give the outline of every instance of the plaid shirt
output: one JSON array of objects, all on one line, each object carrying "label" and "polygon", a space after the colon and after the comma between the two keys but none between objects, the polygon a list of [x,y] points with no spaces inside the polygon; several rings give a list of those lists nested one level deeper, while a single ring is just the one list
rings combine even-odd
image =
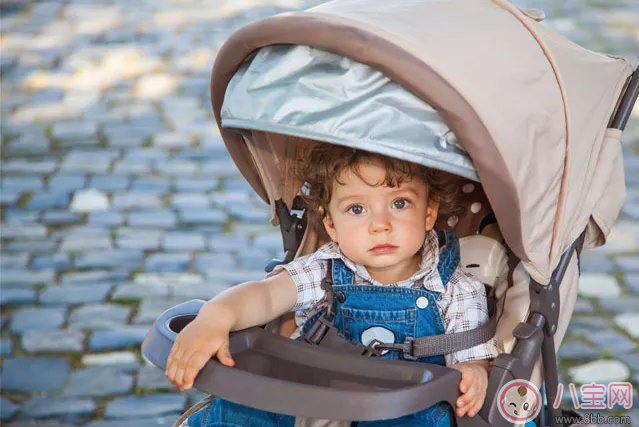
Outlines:
[{"label": "plaid shirt", "polygon": [[[321,308],[324,302],[325,293],[321,288],[322,279],[327,273],[329,259],[342,259],[348,268],[353,271],[355,284],[403,287],[407,288],[423,286],[427,289],[442,294],[437,303],[439,311],[446,329],[446,333],[462,332],[476,328],[488,320],[488,315],[485,286],[460,266],[456,269],[445,289],[437,270],[440,250],[436,232],[430,231],[426,236],[422,252],[422,260],[420,264],[420,270],[408,279],[388,285],[384,285],[374,280],[370,275],[364,265],[353,262],[343,255],[337,243],[331,242],[323,246],[313,253],[293,260],[289,264],[277,266],[268,276],[277,274],[283,269],[289,272],[297,287],[297,301],[295,308],[299,325]],[[494,338],[489,341],[472,348],[445,355],[446,363],[449,367],[461,361],[492,359],[500,353]]]}]

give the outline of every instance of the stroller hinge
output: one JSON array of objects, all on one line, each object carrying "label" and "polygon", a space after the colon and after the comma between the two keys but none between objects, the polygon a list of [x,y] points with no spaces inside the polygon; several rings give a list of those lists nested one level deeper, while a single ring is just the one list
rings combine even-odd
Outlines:
[{"label": "stroller hinge", "polygon": [[537,313],[543,316],[545,320],[544,327],[544,333],[549,336],[553,337],[556,331],[560,312],[560,297],[559,288],[572,258],[575,252],[579,258],[584,243],[586,230],[584,230],[581,234],[568,248],[562,255],[558,264],[551,276],[549,284],[545,286],[540,284],[531,278],[529,286],[531,305],[531,313]]},{"label": "stroller hinge", "polygon": [[537,313],[544,317],[545,321],[543,325],[544,334],[550,336],[555,334],[557,325],[559,318],[560,307],[559,294],[559,287],[552,278],[548,285],[544,286],[532,279],[530,283],[531,309],[531,313]]},{"label": "stroller hinge", "polygon": [[[306,210],[304,210],[302,216],[298,218],[297,214],[291,212],[285,202],[280,198],[275,201],[275,209],[280,225],[280,230],[282,235],[285,254],[284,260],[273,259],[265,268],[265,272],[271,272],[276,265],[286,264],[292,261],[300,245],[306,230],[307,220]],[[298,201],[298,195],[293,202],[293,208],[295,208]]]}]

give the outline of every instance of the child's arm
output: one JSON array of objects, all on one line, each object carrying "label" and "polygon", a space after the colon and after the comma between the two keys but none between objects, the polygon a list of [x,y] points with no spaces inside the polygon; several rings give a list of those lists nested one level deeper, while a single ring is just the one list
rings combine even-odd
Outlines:
[{"label": "child's arm", "polygon": [[472,417],[478,413],[483,405],[487,391],[488,379],[488,375],[491,365],[489,360],[477,360],[473,361],[468,361],[457,363],[451,367],[461,372],[462,377],[459,385],[459,389],[462,394],[456,401],[456,416],[461,417],[467,414]]},{"label": "child's arm", "polygon": [[247,282],[228,289],[218,295],[203,306],[194,320],[179,333],[169,355],[165,372],[168,378],[174,385],[182,390],[191,388],[196,375],[216,353],[220,362],[228,366],[233,366],[234,362],[229,351],[229,332],[264,324],[291,310],[297,302],[297,292],[295,283],[288,272],[278,274],[261,281]]}]

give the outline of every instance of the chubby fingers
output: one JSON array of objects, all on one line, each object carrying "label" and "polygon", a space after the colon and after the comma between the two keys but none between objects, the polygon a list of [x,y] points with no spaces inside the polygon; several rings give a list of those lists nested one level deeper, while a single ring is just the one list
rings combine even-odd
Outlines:
[{"label": "chubby fingers", "polygon": [[176,355],[179,351],[179,343],[176,339],[176,341],[171,349],[171,350],[167,359],[167,363],[165,371],[165,374],[171,383],[175,385],[176,372],[177,372],[179,360]]},{"label": "chubby fingers", "polygon": [[474,400],[469,404],[466,411],[468,416],[471,417],[475,416],[481,409],[483,405],[484,398],[480,395],[481,396],[476,396]]},{"label": "chubby fingers", "polygon": [[[183,376],[180,383],[181,389],[183,391],[192,387],[195,379],[197,375],[200,371],[210,359],[210,354],[204,351],[198,350],[191,355],[184,367]],[[232,367],[235,363],[231,356],[229,349],[228,342],[226,342],[217,350],[217,356],[221,363],[227,366]]]},{"label": "chubby fingers", "polygon": [[456,400],[456,414],[459,418],[467,414],[470,418],[478,413],[483,405],[486,392],[487,382],[485,378],[481,375],[482,371],[478,371],[474,366],[469,369],[467,368],[460,370],[462,378],[459,384],[459,391],[463,394]]},{"label": "chubby fingers", "polygon": [[172,384],[181,390],[183,386],[184,375],[189,357],[186,353],[184,348],[179,345],[179,341],[177,341],[171,351],[167,360],[167,367],[165,374]]},{"label": "chubby fingers", "polygon": [[197,375],[204,366],[208,361],[210,357],[207,352],[199,351],[195,351],[190,357],[185,364],[183,373],[181,381],[179,385],[180,389],[183,391],[191,388]]},{"label": "chubby fingers", "polygon": [[487,391],[487,384],[485,383],[480,387],[478,389],[476,395],[476,399],[474,405],[469,411],[469,416],[473,416],[475,415],[480,411],[484,404]]},{"label": "chubby fingers", "polygon": [[476,402],[476,394],[477,392],[476,387],[472,386],[470,383],[462,381],[459,386],[460,390],[463,394],[457,399],[456,404],[457,408],[456,413],[459,418],[463,416],[472,409]]},{"label": "chubby fingers", "polygon": [[[186,390],[192,387],[196,376],[209,360],[211,356],[211,353],[201,349],[187,349],[180,345],[178,339],[176,342],[169,355],[165,374],[172,384],[182,391]],[[222,364],[232,367],[235,363],[229,350],[228,342],[224,342],[217,352],[217,356]]]},{"label": "chubby fingers", "polygon": [[235,363],[230,352],[229,347],[229,341],[225,341],[218,350],[217,355],[218,358],[221,363],[227,366],[231,367],[235,365]]},{"label": "chubby fingers", "polygon": [[180,341],[176,340],[167,360],[167,366],[165,372],[165,374],[171,383],[179,389],[183,391],[191,387],[193,380],[199,369],[195,370],[195,374],[191,374],[194,368],[194,357],[197,353],[192,353],[182,346],[180,346]]},{"label": "chubby fingers", "polygon": [[486,391],[480,381],[469,388],[468,392],[459,397],[456,403],[457,405],[456,414],[460,417],[466,414],[470,417],[475,416],[481,409],[484,403]]},{"label": "chubby fingers", "polygon": [[183,353],[176,353],[171,360],[172,368],[168,370],[166,374],[168,378],[176,387],[182,391],[184,391],[192,387],[195,377],[199,371],[204,365],[208,359],[202,352],[196,352],[189,355],[182,352]]}]

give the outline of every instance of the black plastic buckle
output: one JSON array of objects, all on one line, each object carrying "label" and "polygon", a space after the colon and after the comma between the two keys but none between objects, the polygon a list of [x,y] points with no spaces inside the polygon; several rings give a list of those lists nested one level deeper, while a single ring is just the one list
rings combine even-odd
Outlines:
[{"label": "black plastic buckle", "polygon": [[402,359],[413,361],[415,361],[419,358],[413,355],[413,351],[414,337],[406,337],[403,343],[399,344],[389,344],[383,343],[377,340],[373,340],[368,346],[383,352],[384,350],[402,352]]},{"label": "black plastic buckle", "polygon": [[319,345],[328,332],[332,326],[332,322],[327,321],[323,316],[320,316],[314,323],[309,330],[305,335],[305,339],[310,343],[315,345]]},{"label": "black plastic buckle", "polygon": [[365,346],[361,344],[354,344],[360,351],[362,356],[377,357],[381,357],[382,353],[382,351],[375,347],[370,346],[372,345]]}]

